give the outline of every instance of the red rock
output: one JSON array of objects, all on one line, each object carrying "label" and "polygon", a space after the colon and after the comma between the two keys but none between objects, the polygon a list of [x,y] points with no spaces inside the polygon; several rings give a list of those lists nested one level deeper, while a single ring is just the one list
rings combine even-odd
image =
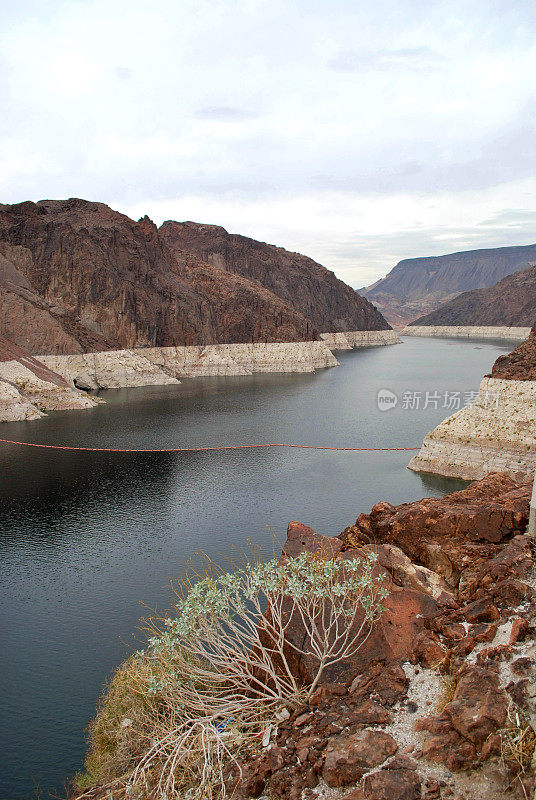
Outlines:
[{"label": "red rock", "polygon": [[494,598],[501,606],[517,606],[533,593],[529,585],[514,578],[509,578],[497,583],[494,588]]},{"label": "red rock", "polygon": [[490,642],[494,639],[498,629],[498,623],[492,623],[490,624],[477,624],[471,628],[471,635],[475,642],[475,643]]},{"label": "red rock", "polygon": [[337,555],[342,548],[342,543],[338,538],[332,537],[328,537],[318,534],[311,528],[301,523],[292,520],[287,527],[287,539],[283,548],[283,554],[290,557],[296,557],[305,551],[312,553],[321,558],[331,559]]},{"label": "red rock", "polygon": [[[500,356],[495,362],[492,369],[491,377],[499,379],[514,380],[536,380],[536,326],[532,328],[530,336],[508,355]],[[533,267],[518,274],[518,278],[529,276],[536,275],[536,269]],[[526,286],[525,288],[524,299],[526,299]]]},{"label": "red rock", "polygon": [[434,668],[441,664],[445,658],[446,654],[446,650],[440,645],[438,637],[434,634],[427,630],[422,630],[414,639],[413,651],[414,659],[425,666]]},{"label": "red rock", "polygon": [[[281,298],[259,283],[211,265],[185,251],[171,250],[148,217],[136,222],[102,204],[74,199],[0,206],[0,335],[36,354],[76,353],[140,347],[258,341],[263,342],[302,341],[316,338],[315,325],[292,305],[292,300]],[[351,294],[367,319],[368,305],[349,287],[337,281],[333,297]],[[329,300],[318,296],[312,300],[312,308],[328,312]],[[381,317],[374,309],[369,317],[371,328]],[[318,269],[332,281],[334,276],[318,264]]]},{"label": "red rock", "polygon": [[466,630],[462,623],[446,623],[441,625],[440,630],[443,636],[448,639],[456,641],[460,640],[464,638],[466,634]]},{"label": "red rock", "polygon": [[424,744],[422,750],[423,757],[429,760],[444,764],[449,769],[455,771],[468,768],[476,761],[477,753],[475,746],[470,741],[464,740],[455,730],[450,729],[448,733],[444,733],[427,740]]},{"label": "red rock", "polygon": [[359,787],[356,787],[343,795],[339,800],[367,800],[367,797]]},{"label": "red rock", "polygon": [[511,663],[510,668],[513,673],[517,675],[530,675],[534,669],[534,664],[533,660],[527,657],[520,657]]},{"label": "red rock", "polygon": [[349,692],[351,697],[358,697],[364,699],[373,695],[383,704],[391,706],[406,695],[409,681],[401,665],[396,662],[391,663],[377,662],[369,665],[366,673],[357,675],[350,687]]},{"label": "red rock", "polygon": [[496,734],[492,734],[484,743],[481,753],[481,758],[483,761],[486,760],[493,755],[500,755],[501,751],[501,743],[502,741],[500,735]]},{"label": "red rock", "polygon": [[[343,661],[329,666],[323,674],[322,682],[348,682],[356,675],[364,672],[375,661],[404,661],[413,658],[414,640],[424,628],[425,624],[439,613],[439,606],[431,596],[420,591],[393,586],[389,595],[383,603],[385,609],[375,622],[371,632],[367,629],[361,644],[350,657]],[[295,556],[306,550],[326,559],[338,554],[343,545],[341,540],[321,536],[308,527],[293,521],[289,526],[288,537],[283,549],[283,556]],[[298,613],[294,612],[293,618],[288,622],[286,633],[288,647],[285,656],[294,674],[302,679],[305,684],[311,683],[318,669],[318,660],[311,655],[298,656],[293,645],[306,650],[305,630]],[[355,630],[359,630],[364,615],[362,612],[355,621]],[[352,551],[347,551],[344,557],[352,557]],[[345,559],[341,557],[341,570]],[[287,613],[291,613],[290,603]]]},{"label": "red rock", "polygon": [[327,747],[323,770],[323,778],[330,787],[343,786],[357,781],[367,772],[382,763],[396,752],[398,745],[392,736],[380,730],[365,730],[349,736],[343,735],[330,738]]},{"label": "red rock", "polygon": [[507,711],[507,701],[504,691],[499,688],[498,674],[494,671],[476,666],[468,665],[461,670],[453,700],[445,707],[445,712],[449,717],[454,728],[466,739],[472,742],[476,747],[481,748],[488,736],[505,723]]},{"label": "red rock", "polygon": [[468,622],[473,623],[493,622],[500,617],[499,611],[489,597],[469,604],[462,610],[462,612]]},{"label": "red rock", "polygon": [[509,645],[513,645],[519,641],[523,641],[527,635],[530,629],[527,620],[520,618],[516,618],[513,622],[509,641]]},{"label": "red rock", "polygon": [[[519,486],[505,474],[494,473],[462,490],[439,498],[427,498],[395,507],[388,504],[376,504],[369,515],[361,515],[354,526],[346,529],[340,536],[346,549],[355,540],[362,541],[364,533],[378,545],[395,544],[413,561],[440,575],[452,589],[457,587],[461,575],[460,589],[462,596],[468,599],[480,586],[485,576],[490,574],[495,581],[512,573],[515,564],[517,569],[530,568],[531,559],[525,542],[516,540],[526,529],[531,488],[530,482]],[[513,545],[510,551],[504,552],[504,541]]]},{"label": "red rock", "polygon": [[415,771],[411,770],[398,770],[384,769],[379,771],[366,775],[363,782],[363,789],[367,800],[420,800],[421,796],[421,779]]}]

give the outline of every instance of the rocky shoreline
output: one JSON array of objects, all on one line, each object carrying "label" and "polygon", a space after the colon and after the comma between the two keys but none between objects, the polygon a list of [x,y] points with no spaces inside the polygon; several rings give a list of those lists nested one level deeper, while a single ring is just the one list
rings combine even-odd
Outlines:
[{"label": "rocky shoreline", "polygon": [[500,339],[517,341],[521,341],[525,339],[530,335],[531,327],[487,326],[424,326],[411,324],[405,327],[399,334],[406,336],[461,338]]},{"label": "rocky shoreline", "polygon": [[509,354],[498,358],[490,374],[483,379],[474,402],[447,418],[426,436],[420,451],[408,465],[411,470],[470,480],[478,479],[493,471],[501,471],[518,480],[529,479],[536,469],[536,330],[532,329],[528,338]]},{"label": "rocky shoreline", "polygon": [[411,470],[470,480],[478,479],[493,471],[505,472],[515,479],[529,479],[536,469],[536,381],[524,381],[483,378],[476,401],[446,419],[425,437],[421,450],[413,457],[408,466]]},{"label": "rocky shoreline", "polygon": [[331,350],[394,344],[400,341],[394,330],[382,331],[363,331],[323,334],[321,341],[236,344],[142,348],[80,354],[39,356],[29,359],[20,349],[9,356],[10,360],[0,362],[0,421],[17,421],[38,419],[47,411],[91,408],[104,400],[84,393],[95,390],[179,384],[181,378],[212,376],[248,375],[255,373],[302,373],[339,365]]}]

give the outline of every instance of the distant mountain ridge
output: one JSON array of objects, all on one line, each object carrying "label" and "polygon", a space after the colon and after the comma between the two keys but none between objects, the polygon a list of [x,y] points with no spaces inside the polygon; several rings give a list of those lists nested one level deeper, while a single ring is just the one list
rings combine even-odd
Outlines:
[{"label": "distant mountain ridge", "polygon": [[369,287],[357,291],[375,304],[391,324],[400,327],[436,310],[439,306],[464,292],[493,285],[506,276],[527,268],[536,260],[536,244],[528,245],[463,251],[441,256],[414,258],[401,261],[382,279]]},{"label": "distant mountain ridge", "polygon": [[165,221],[158,231],[170,248],[189,252],[217,268],[236,274],[260,284],[283,300],[290,303],[321,332],[335,331],[339,332],[363,330],[388,330],[390,326],[372,303],[364,299],[331,272],[307,256],[296,253],[240,235],[228,233],[223,227],[192,222]]},{"label": "distant mountain ridge", "polygon": [[465,292],[449,302],[441,306],[435,311],[412,322],[410,326],[499,326],[530,327],[536,322],[536,264],[527,269],[508,275],[493,286]]},{"label": "distant mountain ridge", "polygon": [[[68,200],[48,200],[0,206],[0,335],[32,354],[71,354],[144,347],[262,342],[288,342],[316,340],[322,332],[357,330],[382,330],[390,328],[376,309],[318,263],[274,247],[272,251],[281,255],[265,265],[276,274],[273,292],[266,277],[264,283],[206,261],[190,249],[169,242],[148,217],[134,221],[100,203],[73,198]],[[249,240],[251,247],[269,247]],[[310,310],[309,317],[300,309]]]}]

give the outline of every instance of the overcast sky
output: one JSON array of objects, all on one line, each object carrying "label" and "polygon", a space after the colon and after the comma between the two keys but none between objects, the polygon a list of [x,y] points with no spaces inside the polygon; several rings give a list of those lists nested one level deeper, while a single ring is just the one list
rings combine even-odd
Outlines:
[{"label": "overcast sky", "polygon": [[168,219],[205,221],[313,256],[357,288],[382,276],[401,258],[482,247],[536,242],[536,6],[533,0],[246,0],[20,0],[16,3],[0,0],[0,203],[75,196],[101,201],[136,218],[146,213],[158,223]]}]

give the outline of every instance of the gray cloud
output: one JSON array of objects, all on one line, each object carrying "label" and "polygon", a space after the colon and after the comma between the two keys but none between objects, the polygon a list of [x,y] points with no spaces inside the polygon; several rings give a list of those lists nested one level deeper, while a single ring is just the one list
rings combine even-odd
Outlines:
[{"label": "gray cloud", "polygon": [[117,77],[123,80],[131,80],[134,73],[132,69],[127,67],[121,66],[116,66],[114,70]]},{"label": "gray cloud", "polygon": [[[347,0],[297,0],[296,4],[278,0],[164,0],[152,5],[140,0],[74,0],[59,4],[51,0],[25,0],[9,6],[0,30],[0,182],[3,202],[77,195],[107,202],[119,208],[170,217],[180,208],[184,219],[195,216],[184,204],[187,198],[199,218],[210,207],[211,221],[309,253],[359,285],[404,257],[467,242],[513,244],[527,235],[536,207],[536,134],[533,77],[536,66],[536,27],[532,2],[492,0],[440,0],[436,2],[377,0],[373,5]],[[471,228],[464,220],[490,219]],[[358,224],[366,233],[353,235]]]},{"label": "gray cloud", "polygon": [[198,119],[202,119],[229,122],[233,122],[257,118],[258,115],[247,110],[228,106],[211,106],[199,109],[193,115]]}]

